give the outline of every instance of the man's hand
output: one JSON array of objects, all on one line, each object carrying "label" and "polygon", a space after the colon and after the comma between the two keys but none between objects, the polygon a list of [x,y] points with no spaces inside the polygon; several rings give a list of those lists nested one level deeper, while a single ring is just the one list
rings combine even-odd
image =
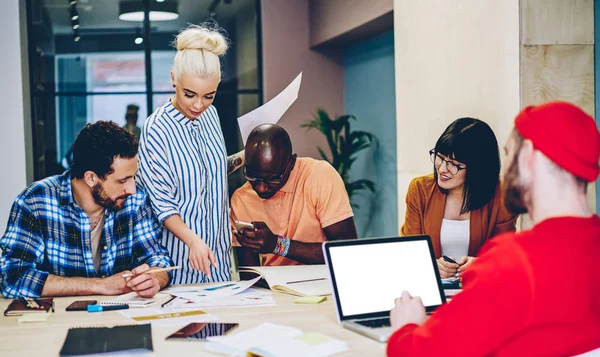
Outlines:
[{"label": "man's hand", "polygon": [[238,241],[242,246],[252,250],[253,252],[263,254],[272,254],[276,246],[278,237],[274,234],[264,222],[252,222],[254,229],[246,228],[242,229],[235,235]]},{"label": "man's hand", "polygon": [[137,267],[130,272],[135,275],[132,277],[125,278],[125,280],[127,287],[136,292],[139,296],[144,297],[152,297],[157,294],[160,290],[160,283],[157,277],[153,274],[149,273],[144,273],[151,268],[146,264],[144,264]]},{"label": "man's hand", "polygon": [[474,257],[467,256],[463,256],[458,262],[459,266],[457,273],[459,277],[461,276],[468,267],[470,264],[474,262],[476,258]]},{"label": "man's hand", "polygon": [[122,278],[124,274],[130,274],[133,272],[126,270],[106,278],[102,278],[100,282],[100,286],[99,293],[103,295],[118,295],[128,293],[132,291],[127,285],[126,278]]},{"label": "man's hand", "polygon": [[[438,259],[437,258],[437,263],[441,278],[445,279],[453,277],[457,274],[459,266],[459,264],[456,264],[445,261],[442,257]],[[452,257],[449,257],[454,260],[456,260]]]},{"label": "man's hand", "polygon": [[200,236],[196,236],[188,247],[189,247],[189,260],[191,265],[193,269],[202,271],[206,275],[210,278],[210,265],[216,268],[217,264],[216,259],[212,251]]},{"label": "man's hand", "polygon": [[423,323],[426,318],[426,311],[420,297],[412,297],[407,291],[403,291],[402,296],[395,300],[395,307],[390,312],[390,319],[392,328],[396,330],[407,324],[413,323],[419,325]]}]

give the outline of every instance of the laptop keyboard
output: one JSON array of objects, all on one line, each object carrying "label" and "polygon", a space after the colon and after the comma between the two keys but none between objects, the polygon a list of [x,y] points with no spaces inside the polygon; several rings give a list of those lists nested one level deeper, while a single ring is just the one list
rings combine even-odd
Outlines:
[{"label": "laptop keyboard", "polygon": [[358,324],[372,328],[387,327],[391,326],[389,317],[384,317],[386,318],[380,318],[368,320],[360,320],[354,322],[358,323]]}]

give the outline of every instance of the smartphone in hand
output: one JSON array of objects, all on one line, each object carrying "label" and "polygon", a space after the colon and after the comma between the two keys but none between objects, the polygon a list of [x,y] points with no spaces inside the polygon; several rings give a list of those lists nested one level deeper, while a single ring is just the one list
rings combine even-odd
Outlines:
[{"label": "smartphone in hand", "polygon": [[234,221],[236,229],[238,232],[243,229],[254,229],[254,227],[252,223],[245,222],[239,221]]}]

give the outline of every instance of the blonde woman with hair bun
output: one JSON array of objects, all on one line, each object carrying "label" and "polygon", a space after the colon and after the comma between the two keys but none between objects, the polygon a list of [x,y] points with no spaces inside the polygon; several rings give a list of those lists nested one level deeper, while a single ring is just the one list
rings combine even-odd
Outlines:
[{"label": "blonde woman with hair bun", "polygon": [[218,29],[193,25],[180,32],[173,45],[177,50],[171,72],[171,80],[175,89],[175,96],[155,111],[145,122],[140,141],[138,177],[149,193],[154,211],[163,228],[162,243],[169,251],[176,265],[181,265],[183,269],[173,271],[171,284],[189,284],[230,280],[229,254],[231,247],[231,231],[229,223],[229,204],[227,184],[227,176],[243,164],[243,152],[227,157],[225,145],[217,111],[212,105],[221,79],[220,57],[224,55],[228,47],[228,42]]}]

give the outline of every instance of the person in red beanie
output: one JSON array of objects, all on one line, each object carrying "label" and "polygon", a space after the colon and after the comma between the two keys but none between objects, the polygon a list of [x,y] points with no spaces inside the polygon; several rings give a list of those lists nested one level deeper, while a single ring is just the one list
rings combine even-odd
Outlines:
[{"label": "person in red beanie", "polygon": [[596,259],[600,256],[600,219],[586,204],[587,183],[596,180],[600,172],[600,134],[593,119],[576,106],[562,101],[524,108],[515,120],[515,128],[505,148],[507,156],[503,174],[503,191],[505,206],[514,213],[529,213],[534,225],[530,230],[499,234],[483,246],[477,259],[463,275],[463,291],[427,319],[421,300],[405,292],[397,299],[390,315],[392,326],[396,330],[387,343],[387,356],[441,356],[449,353],[464,356],[572,356],[600,349],[600,270]]}]

